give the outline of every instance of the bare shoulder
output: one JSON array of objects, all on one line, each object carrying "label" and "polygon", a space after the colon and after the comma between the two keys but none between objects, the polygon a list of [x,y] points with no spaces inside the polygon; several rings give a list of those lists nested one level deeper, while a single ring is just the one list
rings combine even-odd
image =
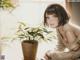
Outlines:
[{"label": "bare shoulder", "polygon": [[75,24],[75,26],[70,24],[66,24],[65,26],[64,24],[64,30],[69,32],[73,32],[77,35],[80,35],[80,27],[77,27]]},{"label": "bare shoulder", "polygon": [[65,26],[64,24],[64,30],[67,31],[72,31],[73,30],[71,25],[70,24],[66,24]]}]

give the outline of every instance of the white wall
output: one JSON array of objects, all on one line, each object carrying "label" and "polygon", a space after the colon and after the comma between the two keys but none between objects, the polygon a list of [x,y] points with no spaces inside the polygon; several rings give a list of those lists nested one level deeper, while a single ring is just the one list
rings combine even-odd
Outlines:
[{"label": "white wall", "polygon": [[[58,3],[63,5],[64,7],[65,5],[65,0],[20,0],[19,3],[18,7],[17,7],[10,13],[6,11],[0,11],[1,12],[0,17],[0,28],[1,36],[13,36],[16,30],[16,26],[18,21],[22,21],[26,22],[29,26],[36,26],[40,24],[41,23],[42,23],[44,11],[47,6],[48,5],[54,3]],[[5,52],[7,53],[3,53],[6,55],[6,60],[19,60],[23,59],[22,50],[21,51],[20,41],[13,41],[15,42],[11,42],[7,43],[11,46],[7,48],[10,48]],[[45,46],[45,48],[44,51],[43,51],[43,50],[41,52],[44,52],[45,50],[48,50],[50,46],[52,46],[53,42],[52,45],[51,42],[49,46],[49,44],[47,45],[43,43],[42,43],[41,45],[41,43],[40,43],[38,51],[39,54],[41,48],[42,50],[44,48]],[[40,56],[37,57],[41,58],[42,56],[41,55],[37,54],[38,55]],[[42,44],[44,44],[44,46],[42,45]]]}]

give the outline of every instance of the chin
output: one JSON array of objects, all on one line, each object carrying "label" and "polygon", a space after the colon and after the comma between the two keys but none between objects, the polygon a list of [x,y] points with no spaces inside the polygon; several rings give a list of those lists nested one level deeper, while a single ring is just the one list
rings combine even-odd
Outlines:
[{"label": "chin", "polygon": [[59,25],[54,25],[53,28],[57,28],[58,26]]},{"label": "chin", "polygon": [[50,25],[51,28],[57,28],[57,25]]},{"label": "chin", "polygon": [[58,26],[51,26],[51,28],[56,28]]}]

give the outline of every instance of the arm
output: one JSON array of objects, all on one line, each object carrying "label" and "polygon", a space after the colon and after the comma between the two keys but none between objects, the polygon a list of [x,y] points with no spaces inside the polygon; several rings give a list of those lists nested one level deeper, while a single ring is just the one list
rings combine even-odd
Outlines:
[{"label": "arm", "polygon": [[[74,60],[75,59],[79,57],[80,55],[80,48],[79,50],[80,45],[76,42],[77,40],[75,39],[77,39],[74,33],[73,32],[68,30],[67,32],[66,30],[66,35],[68,42],[69,46],[69,50],[71,51],[67,52],[63,52],[57,53],[52,55],[52,56],[53,60],[55,58],[53,56],[57,56],[57,58],[62,60],[67,59],[67,60],[72,59]],[[65,46],[61,44],[61,40],[60,42],[60,43],[59,47],[60,45],[59,49],[61,49],[61,47],[63,51],[63,48],[62,47]]]},{"label": "arm", "polygon": [[[66,33],[66,36],[70,45],[69,47],[70,51],[68,52],[56,52],[50,55],[51,59],[56,60],[54,59],[59,60],[72,60],[77,59],[80,55],[80,51],[79,47],[80,45],[78,43],[77,45],[76,39],[77,39],[74,33],[73,32],[68,30]],[[65,47],[65,46],[60,39],[60,36],[59,39],[58,51],[64,51]]]},{"label": "arm", "polygon": [[69,30],[66,32],[66,36],[69,44],[69,49],[75,51],[79,49],[80,45],[76,42],[78,42],[77,38],[78,39],[74,33],[72,32],[74,31]]},{"label": "arm", "polygon": [[78,42],[77,39],[80,38],[80,37],[76,37],[74,33],[70,30],[69,29],[66,33],[66,36],[68,40],[68,42],[70,46],[69,47],[70,51],[68,52],[62,53],[62,58],[64,55],[64,58],[74,58],[75,59],[80,56],[80,45],[76,42]]},{"label": "arm", "polygon": [[65,47],[65,46],[60,39],[59,39],[57,47],[57,51],[64,51]]},{"label": "arm", "polygon": [[63,44],[62,38],[59,31],[57,31],[58,35],[57,33],[58,39],[57,51],[64,51],[65,47],[64,42]]}]

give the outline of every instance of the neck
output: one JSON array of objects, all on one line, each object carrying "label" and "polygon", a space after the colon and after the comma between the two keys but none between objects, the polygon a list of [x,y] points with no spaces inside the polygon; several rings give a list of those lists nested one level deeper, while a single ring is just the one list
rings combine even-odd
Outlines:
[{"label": "neck", "polygon": [[64,26],[61,26],[57,27],[57,29],[62,29],[63,27]]}]

